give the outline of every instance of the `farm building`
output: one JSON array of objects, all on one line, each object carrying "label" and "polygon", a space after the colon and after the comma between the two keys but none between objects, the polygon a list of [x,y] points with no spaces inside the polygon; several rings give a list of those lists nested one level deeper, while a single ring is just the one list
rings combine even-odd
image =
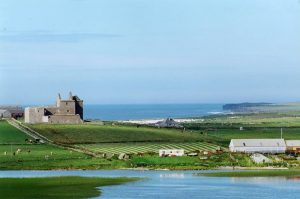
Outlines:
[{"label": "farm building", "polygon": [[168,118],[162,121],[158,121],[160,122],[155,123],[155,126],[160,127],[172,127],[179,128],[183,126],[179,125],[179,123],[175,121],[175,120],[171,118]]},{"label": "farm building", "polygon": [[0,118],[10,118],[11,117],[11,113],[7,110],[0,109]]},{"label": "farm building", "polygon": [[62,100],[60,94],[58,94],[58,95],[55,106],[30,107],[25,108],[25,123],[49,123],[72,124],[78,124],[83,122],[83,100],[76,96],[73,96],[71,92],[70,91],[69,98],[70,99]]},{"label": "farm building", "polygon": [[287,151],[291,152],[295,152],[300,153],[300,140],[286,140],[286,143]]},{"label": "farm building", "polygon": [[184,150],[182,149],[162,149],[160,150],[159,151],[159,155],[160,157],[171,156],[183,156],[184,154]]},{"label": "farm building", "polygon": [[23,117],[24,113],[24,111],[22,107],[16,106],[0,106],[0,118],[9,118],[13,117],[14,118]]},{"label": "farm building", "polygon": [[284,140],[285,139],[232,139],[229,146],[229,150],[232,152],[256,153],[256,152],[260,153],[285,153],[286,149],[286,144]]}]

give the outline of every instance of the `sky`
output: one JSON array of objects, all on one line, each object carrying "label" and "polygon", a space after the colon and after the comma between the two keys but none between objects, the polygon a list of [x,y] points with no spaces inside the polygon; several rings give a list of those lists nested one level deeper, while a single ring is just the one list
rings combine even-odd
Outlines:
[{"label": "sky", "polygon": [[135,104],[158,103],[219,103],[252,102],[291,102],[300,101],[300,0],[294,0],[91,0],[8,0],[0,0],[0,104],[52,104],[58,92],[66,98],[70,90],[84,100],[86,104]]}]

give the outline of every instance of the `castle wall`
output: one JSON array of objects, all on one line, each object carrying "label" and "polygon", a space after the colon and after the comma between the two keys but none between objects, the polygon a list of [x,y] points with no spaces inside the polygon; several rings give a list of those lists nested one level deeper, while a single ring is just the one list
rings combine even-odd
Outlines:
[{"label": "castle wall", "polygon": [[58,108],[56,107],[47,107],[45,113],[45,115],[54,115],[59,113]]},{"label": "castle wall", "polygon": [[75,110],[76,114],[79,114],[81,119],[83,120],[83,101],[82,100],[80,101],[76,101],[75,106]]},{"label": "castle wall", "polygon": [[48,123],[69,124],[78,124],[83,123],[83,100],[81,100],[76,96],[72,96],[70,92],[70,98],[67,100],[61,100],[61,98],[59,94],[56,102],[56,106],[48,107],[36,107],[26,108],[25,111],[25,123]]},{"label": "castle wall", "polygon": [[76,114],[75,109],[75,101],[71,100],[61,100],[60,105],[58,108],[58,114],[70,114],[74,115]]},{"label": "castle wall", "polygon": [[49,118],[48,123],[59,124],[81,124],[82,122],[82,121],[79,115],[53,115],[49,116]]},{"label": "castle wall", "polygon": [[31,108],[27,107],[29,108],[25,108],[25,123],[41,123],[45,120],[43,118],[45,111],[46,110],[42,107],[35,107]]}]

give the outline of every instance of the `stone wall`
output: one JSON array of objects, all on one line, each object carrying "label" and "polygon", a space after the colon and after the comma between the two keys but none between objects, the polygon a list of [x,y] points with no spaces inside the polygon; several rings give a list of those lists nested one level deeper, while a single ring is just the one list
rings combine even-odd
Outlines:
[{"label": "stone wall", "polygon": [[83,122],[80,117],[79,115],[51,115],[50,117],[49,115],[48,123],[59,124],[79,124],[83,123]]},{"label": "stone wall", "polygon": [[41,123],[43,122],[43,118],[45,111],[44,107],[35,107],[31,108],[27,107],[29,108],[25,108],[25,123]]},{"label": "stone wall", "polygon": [[75,101],[69,100],[61,100],[60,105],[58,108],[58,112],[59,110],[58,114],[64,115],[65,114],[70,114],[74,115],[76,114],[75,109]]}]

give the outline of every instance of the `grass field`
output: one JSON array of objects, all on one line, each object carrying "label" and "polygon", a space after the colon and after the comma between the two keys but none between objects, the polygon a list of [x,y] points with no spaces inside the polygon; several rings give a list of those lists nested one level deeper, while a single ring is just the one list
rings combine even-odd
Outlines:
[{"label": "grass field", "polygon": [[[5,121],[1,121],[0,125],[0,129],[5,131],[0,131],[1,136],[0,139],[0,169],[68,169],[102,169],[119,168],[128,167],[127,162],[123,162],[116,160],[111,160],[109,161],[105,159],[94,158],[85,154],[64,149],[64,148],[52,145],[46,144],[25,144],[24,138],[28,137],[22,132],[10,125]],[[20,149],[19,153],[16,152]]]},{"label": "grass field", "polygon": [[[13,169],[40,169],[44,170],[53,169],[112,169],[123,168],[128,167],[128,163],[123,161],[115,160],[108,160],[101,158],[96,158],[86,155],[82,153],[71,151],[54,146],[44,144],[42,145],[0,145],[0,170]],[[21,153],[16,154],[17,149],[21,149]],[[28,154],[28,149],[30,151]],[[15,152],[15,155],[12,154]],[[5,155],[4,153],[8,153]]]},{"label": "grass field", "polygon": [[124,153],[131,154],[144,153],[151,152],[158,153],[159,149],[184,149],[186,153],[188,153],[194,151],[215,151],[219,149],[220,149],[220,147],[216,145],[208,143],[202,142],[190,142],[188,143],[131,143],[109,144],[98,144],[82,145],[78,145],[79,147],[83,147],[95,152],[100,153],[110,153],[117,154]]},{"label": "grass field", "polygon": [[34,125],[28,125],[33,129],[50,139],[57,143],[72,144],[87,144],[98,143],[129,142],[174,142],[197,141],[201,141],[205,138],[201,134],[197,133],[187,132],[182,132],[181,130],[173,129],[162,129],[146,127],[125,126],[97,125],[93,124],[75,125],[57,125],[38,124]]},{"label": "grass field", "polygon": [[23,144],[25,143],[25,139],[29,138],[28,136],[19,130],[15,128],[9,124],[8,123],[8,122],[4,120],[0,120],[0,144],[9,144],[7,143],[16,144]]},{"label": "grass field", "polygon": [[[209,136],[213,136],[217,138],[225,140],[229,143],[230,139],[242,139],[251,138],[255,139],[264,138],[280,138],[281,135],[280,128],[252,128],[250,129],[246,129],[242,131],[238,129],[216,129],[207,133]],[[300,128],[284,128],[283,131],[283,138],[286,139],[300,139]]]},{"label": "grass field", "polygon": [[202,159],[198,157],[191,157],[187,156],[179,157],[163,157],[163,158],[156,156],[144,155],[146,156],[140,156],[136,155],[131,158],[131,164],[138,167],[143,166],[151,168],[158,168],[162,169],[163,168],[179,170],[193,170],[206,169],[210,168],[211,169],[223,166],[240,166],[249,167],[254,166],[253,162],[250,160],[249,156],[245,155],[237,154],[230,155],[229,153],[222,153],[220,154],[212,154],[207,156],[206,155],[207,159]]},{"label": "grass field", "polygon": [[185,125],[186,128],[194,129],[217,128],[239,128],[240,126],[247,127],[275,127],[279,128],[284,127],[300,127],[300,112],[287,112],[283,113],[253,113],[241,114],[217,115],[207,116],[197,120],[195,122],[186,124]]},{"label": "grass field", "polygon": [[300,176],[300,170],[260,170],[256,171],[239,171],[221,172],[203,173],[197,175],[203,176],[214,177],[276,177],[283,176],[289,177],[296,176]]},{"label": "grass field", "polygon": [[[85,158],[86,156],[84,154],[63,149],[55,146],[44,144],[25,144],[23,145],[0,145],[0,162],[4,162],[12,159],[20,161],[24,161],[29,160],[27,161],[38,160],[53,159],[57,160],[64,159]],[[21,152],[17,154],[16,151],[20,148]],[[5,156],[5,152],[7,153]],[[12,154],[15,153],[15,155]]]},{"label": "grass field", "polygon": [[137,181],[137,178],[107,178],[85,177],[81,177],[70,176],[66,177],[27,178],[0,178],[0,194],[1,198],[17,199],[22,198],[26,198],[30,199],[34,198],[53,199],[66,199],[71,198],[73,199],[97,197],[101,194],[101,192],[98,187],[102,186],[115,185],[131,182]]}]

